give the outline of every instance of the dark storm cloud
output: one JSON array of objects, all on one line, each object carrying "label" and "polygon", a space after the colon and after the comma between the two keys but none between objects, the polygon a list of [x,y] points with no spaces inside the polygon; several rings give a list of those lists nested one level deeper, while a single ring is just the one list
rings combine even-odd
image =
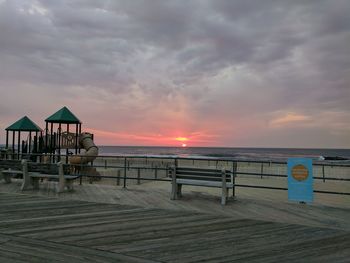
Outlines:
[{"label": "dark storm cloud", "polygon": [[[289,1],[266,0],[240,1],[220,0],[166,1],[162,0],[152,1],[141,0],[129,1],[67,1],[44,0],[12,1],[0,1],[0,90],[10,87],[18,93],[28,85],[32,91],[48,96],[60,90],[60,97],[79,98],[83,93],[85,101],[110,105],[119,97],[124,101],[110,107],[135,107],[141,116],[148,109],[160,106],[164,100],[169,106],[174,99],[186,101],[188,113],[200,127],[199,120],[220,115],[225,122],[233,118],[269,119],[274,112],[280,113],[294,111],[309,116],[315,116],[322,111],[342,112],[343,116],[349,116],[350,94],[350,16],[346,13],[350,8],[350,2],[345,0]],[[11,105],[4,105],[1,109],[9,110]]]},{"label": "dark storm cloud", "polygon": [[[110,85],[114,82],[119,83],[120,88],[131,81],[131,77],[127,75],[127,69],[116,63],[117,59],[125,59],[132,47],[121,39],[111,37],[107,38],[99,34],[96,25],[101,27],[111,21],[104,15],[100,16],[89,10],[74,11],[69,5],[56,6],[52,9],[47,9],[47,14],[43,15],[34,11],[32,14],[21,10],[24,6],[17,2],[8,1],[2,4],[0,19],[1,38],[0,42],[2,62],[4,62],[1,75],[2,79],[15,80],[20,75],[20,80],[33,83],[44,83],[68,85]],[[95,26],[88,30],[90,24],[84,24],[89,16],[95,17]],[[86,26],[75,27],[76,23]],[[68,24],[61,23],[62,19],[68,22]],[[75,18],[75,22],[69,19]]]}]

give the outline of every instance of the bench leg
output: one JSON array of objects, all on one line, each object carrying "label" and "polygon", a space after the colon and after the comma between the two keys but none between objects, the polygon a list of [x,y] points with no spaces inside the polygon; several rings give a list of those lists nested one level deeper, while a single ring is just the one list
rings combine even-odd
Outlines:
[{"label": "bench leg", "polygon": [[27,165],[26,161],[24,160],[22,160],[22,166],[23,176],[23,180],[21,188],[21,191],[27,190],[28,188],[32,186],[32,181],[30,177],[29,176]]},{"label": "bench leg", "polygon": [[59,193],[63,192],[66,184],[66,181],[64,177],[63,166],[61,162],[59,162],[58,165],[59,175],[58,173],[59,180],[58,184],[57,193]]},{"label": "bench leg", "polygon": [[3,174],[1,169],[0,171],[0,180],[3,179],[4,179],[4,180],[6,184],[11,183],[11,176],[7,174]]},{"label": "bench leg", "polygon": [[176,199],[177,191],[177,186],[176,182],[172,182],[172,187],[171,196],[171,200],[175,200]]},{"label": "bench leg", "polygon": [[24,174],[23,176],[23,180],[21,188],[21,192],[22,191],[26,190],[32,186],[31,179],[29,178],[25,178]]},{"label": "bench leg", "polygon": [[66,183],[65,181],[67,180],[63,179],[60,178],[58,183],[56,191],[58,192],[56,193],[60,193],[64,191]]},{"label": "bench leg", "polygon": [[12,183],[11,182],[11,175],[3,175],[4,180],[6,184]]},{"label": "bench leg", "polygon": [[4,178],[5,184],[10,184],[11,182],[11,175],[9,174],[4,174],[0,172],[0,179],[3,178]]},{"label": "bench leg", "polygon": [[68,191],[72,191],[73,189],[73,180],[66,180],[66,184]]},{"label": "bench leg", "polygon": [[182,184],[178,184],[177,187],[177,193],[176,191],[177,198],[183,197],[182,196]]},{"label": "bench leg", "polygon": [[38,190],[39,188],[39,184],[40,178],[31,178],[31,183],[33,187],[34,190]]},{"label": "bench leg", "polygon": [[224,205],[226,204],[227,196],[227,188],[222,188],[222,193],[221,204]]}]

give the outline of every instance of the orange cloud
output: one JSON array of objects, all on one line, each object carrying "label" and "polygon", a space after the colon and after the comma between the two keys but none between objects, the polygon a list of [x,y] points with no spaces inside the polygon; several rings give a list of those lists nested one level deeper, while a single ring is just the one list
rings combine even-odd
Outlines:
[{"label": "orange cloud", "polygon": [[272,120],[269,124],[274,127],[278,127],[288,125],[294,123],[292,124],[298,123],[302,123],[311,120],[311,118],[310,117],[306,115],[298,114],[292,112],[284,115],[285,116],[278,117]]}]

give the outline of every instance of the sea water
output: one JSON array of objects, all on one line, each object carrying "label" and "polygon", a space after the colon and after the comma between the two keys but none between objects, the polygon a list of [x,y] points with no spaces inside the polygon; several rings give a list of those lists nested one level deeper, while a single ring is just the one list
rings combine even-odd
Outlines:
[{"label": "sea water", "polygon": [[281,161],[285,161],[291,157],[300,157],[311,158],[314,160],[322,160],[322,157],[339,157],[349,159],[341,162],[349,162],[350,158],[350,149],[312,149],[290,148],[230,148],[208,147],[155,147],[133,146],[99,146],[99,154],[111,156],[113,155],[132,156],[151,156],[174,157],[205,158],[210,158],[244,160],[260,160]]}]

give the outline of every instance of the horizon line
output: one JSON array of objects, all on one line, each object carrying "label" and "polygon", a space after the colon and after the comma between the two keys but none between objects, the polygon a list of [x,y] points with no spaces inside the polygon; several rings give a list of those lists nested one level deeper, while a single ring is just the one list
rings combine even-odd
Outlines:
[{"label": "horizon line", "polygon": [[350,148],[345,148],[327,147],[323,148],[307,147],[269,147],[265,146],[261,147],[249,146],[188,146],[184,147],[180,146],[169,146],[171,145],[166,146],[154,145],[150,146],[150,145],[145,146],[139,145],[100,145],[96,144],[96,146],[103,147],[149,147],[160,148],[164,147],[171,148],[184,148],[182,149],[191,148],[239,148],[256,149],[260,148],[261,149],[316,149],[314,150],[323,149],[329,149],[346,150],[350,150]]}]

